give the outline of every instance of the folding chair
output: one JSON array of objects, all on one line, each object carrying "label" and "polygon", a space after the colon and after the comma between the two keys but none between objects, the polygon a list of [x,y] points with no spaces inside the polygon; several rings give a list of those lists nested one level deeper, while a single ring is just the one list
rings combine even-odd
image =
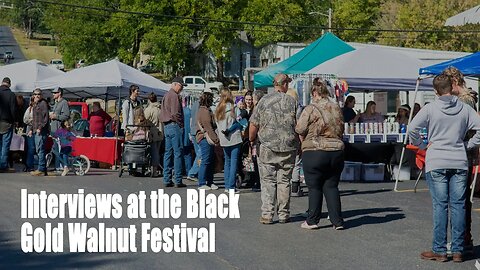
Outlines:
[{"label": "folding chair", "polygon": [[415,194],[416,192],[417,186],[420,179],[423,173],[423,169],[425,165],[425,162],[426,150],[422,150],[420,149],[416,146],[409,144],[410,145],[406,145],[406,149],[408,149],[414,152],[415,154],[415,163],[420,172],[415,183],[414,190]]}]

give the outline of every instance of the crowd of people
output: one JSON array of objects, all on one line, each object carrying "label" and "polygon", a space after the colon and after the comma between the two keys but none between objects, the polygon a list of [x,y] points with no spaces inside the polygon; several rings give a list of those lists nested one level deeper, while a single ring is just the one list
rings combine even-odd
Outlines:
[{"label": "crowd of people", "polygon": [[[329,218],[335,230],[345,229],[338,186],[344,165],[344,122],[383,122],[385,118],[376,111],[375,101],[368,102],[364,113],[354,113],[355,99],[349,95],[342,110],[322,80],[315,79],[310,90],[311,103],[303,108],[299,106],[298,97],[294,91],[289,91],[290,77],[280,73],[273,79],[274,91],[265,95],[262,91],[249,92],[236,100],[229,89],[220,90],[218,103],[214,104],[214,95],[211,89],[205,89],[197,101],[181,94],[185,84],[180,76],[174,79],[168,92],[158,102],[156,94],[150,93],[145,107],[139,99],[140,89],[135,85],[130,86],[129,95],[122,103],[122,126],[126,140],[147,140],[151,146],[152,165],[162,171],[164,187],[184,188],[183,177],[198,182],[198,190],[219,190],[213,179],[215,164],[220,161],[216,149],[223,149],[224,190],[237,192],[239,175],[249,173],[249,186],[261,192],[261,209],[260,224],[273,224],[276,216],[279,223],[288,223],[290,219],[290,198],[298,192],[298,176],[294,172],[302,166],[308,191],[307,220],[300,225],[305,229],[318,229],[324,196]],[[422,108],[416,103],[408,134],[412,144],[428,150],[426,157],[426,178],[432,199],[434,223],[432,249],[421,253],[421,259],[447,261],[447,224],[450,215],[453,261],[461,262],[465,253],[471,253],[473,249],[471,230],[471,203],[466,199],[472,191],[470,186],[472,165],[478,162],[478,147],[480,140],[480,118],[476,111],[477,96],[466,88],[463,76],[456,68],[448,68],[434,79],[433,84],[438,99]],[[71,151],[75,136],[70,130],[68,102],[63,98],[63,89],[57,88],[52,91],[54,102],[52,109],[40,89],[35,89],[23,116],[27,137],[27,151],[26,168],[35,176],[47,175],[45,153],[47,137],[51,135],[60,140],[60,147],[53,150],[58,158],[56,168],[63,168],[62,175],[68,174],[67,156]],[[17,99],[9,89],[11,83],[9,78],[4,78],[0,87],[0,172],[11,172],[7,162],[9,146],[18,112]],[[90,117],[90,132],[98,136],[104,136],[105,126],[112,118],[95,102]],[[399,107],[395,121],[403,125],[408,124],[411,107],[406,104]],[[428,129],[428,145],[419,133]],[[38,153],[38,167],[34,170],[33,156]],[[137,175],[135,169],[129,165],[129,173]]]}]

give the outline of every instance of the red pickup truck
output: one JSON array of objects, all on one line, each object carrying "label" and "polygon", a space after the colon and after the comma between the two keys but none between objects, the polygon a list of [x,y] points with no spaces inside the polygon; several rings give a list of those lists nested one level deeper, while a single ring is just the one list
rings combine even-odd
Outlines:
[{"label": "red pickup truck", "polygon": [[[89,115],[89,108],[87,103],[83,102],[68,102],[68,103],[72,117],[71,118],[77,120],[80,119],[88,119]],[[72,115],[72,114],[76,114],[76,115]]]},{"label": "red pickup truck", "polygon": [[[89,113],[90,112],[88,104],[84,102],[68,102],[70,110],[70,118],[73,124],[73,128],[76,134],[82,136],[89,136],[89,129],[88,125]],[[111,121],[109,125],[107,126],[107,130],[110,134],[114,134],[111,132],[115,132],[117,122]],[[81,120],[83,121],[76,121]],[[104,135],[107,136],[109,135]]]}]

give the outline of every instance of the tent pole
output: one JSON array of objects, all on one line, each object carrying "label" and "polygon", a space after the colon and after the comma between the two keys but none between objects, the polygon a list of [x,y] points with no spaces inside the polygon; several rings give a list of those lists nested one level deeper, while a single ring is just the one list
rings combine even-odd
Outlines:
[{"label": "tent pole", "polygon": [[[403,145],[400,160],[397,175],[395,180],[395,184],[394,191],[398,191],[397,186],[398,188],[398,183],[399,179],[404,156],[405,152],[405,148],[407,141],[409,129],[409,125],[413,117],[413,110],[410,110],[410,113],[407,126],[405,135],[403,139]],[[421,80],[420,76],[418,79],[417,77],[416,87],[414,93],[413,102],[416,102],[416,99],[419,86]]]},{"label": "tent pole", "polygon": [[[117,168],[117,146],[119,138],[120,119],[121,98],[121,87],[119,87],[118,99],[118,103],[116,111],[116,126],[115,137],[114,156],[114,166],[116,170]],[[122,164],[119,165],[122,166]]]},{"label": "tent pole", "polygon": [[105,101],[105,111],[108,112],[108,93],[106,93],[104,103]]}]

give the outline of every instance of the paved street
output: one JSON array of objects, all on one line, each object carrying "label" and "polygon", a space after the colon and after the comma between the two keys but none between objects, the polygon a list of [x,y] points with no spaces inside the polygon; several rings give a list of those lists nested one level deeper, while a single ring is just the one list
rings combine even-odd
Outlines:
[{"label": "paved street", "polygon": [[22,52],[21,51],[19,46],[14,38],[12,33],[8,26],[0,26],[0,54],[4,55],[3,54],[7,51],[9,51],[13,52],[14,57],[15,58],[10,61],[10,63],[14,63],[21,62],[26,60]]},{"label": "paved street", "polygon": [[[84,268],[107,269],[437,269],[475,269],[475,258],[459,264],[451,262],[439,263],[419,260],[419,252],[430,248],[431,241],[431,201],[424,182],[420,183],[421,192],[392,192],[393,183],[341,183],[343,211],[347,230],[336,232],[325,218],[320,221],[321,229],[316,231],[307,231],[300,228],[303,218],[299,215],[306,210],[307,197],[292,199],[293,223],[286,224],[262,225],[258,223],[260,202],[260,194],[244,190],[240,195],[240,219],[220,219],[208,220],[186,219],[185,214],[179,219],[127,219],[125,212],[121,219],[87,220],[90,226],[97,226],[99,222],[105,222],[106,226],[123,227],[133,224],[140,228],[140,223],[149,222],[154,226],[161,228],[187,222],[189,227],[204,227],[210,222],[216,222],[216,253],[140,253],[59,253],[23,254],[20,245],[20,226],[28,219],[20,219],[20,189],[27,188],[30,194],[44,189],[47,193],[76,193],[79,188],[85,189],[85,193],[120,193],[126,201],[127,195],[142,190],[149,194],[153,190],[161,189],[161,179],[123,177],[119,179],[116,173],[98,170],[90,172],[88,176],[48,177],[31,177],[25,173],[5,174],[0,175],[0,269],[19,269],[28,268],[45,269]],[[476,257],[480,256],[479,237],[479,211],[473,213],[473,221]],[[166,194],[179,193],[185,206],[186,189],[168,188]],[[72,222],[68,220],[28,220],[35,226],[40,226],[47,222]],[[413,181],[400,183],[400,189],[413,189]],[[195,186],[194,182],[185,181],[191,189]],[[68,236],[65,232],[64,245],[68,244]],[[479,208],[478,198],[473,208]],[[220,185],[220,175],[216,176]],[[213,193],[221,194],[221,189]],[[141,246],[137,237],[137,247]]]}]

